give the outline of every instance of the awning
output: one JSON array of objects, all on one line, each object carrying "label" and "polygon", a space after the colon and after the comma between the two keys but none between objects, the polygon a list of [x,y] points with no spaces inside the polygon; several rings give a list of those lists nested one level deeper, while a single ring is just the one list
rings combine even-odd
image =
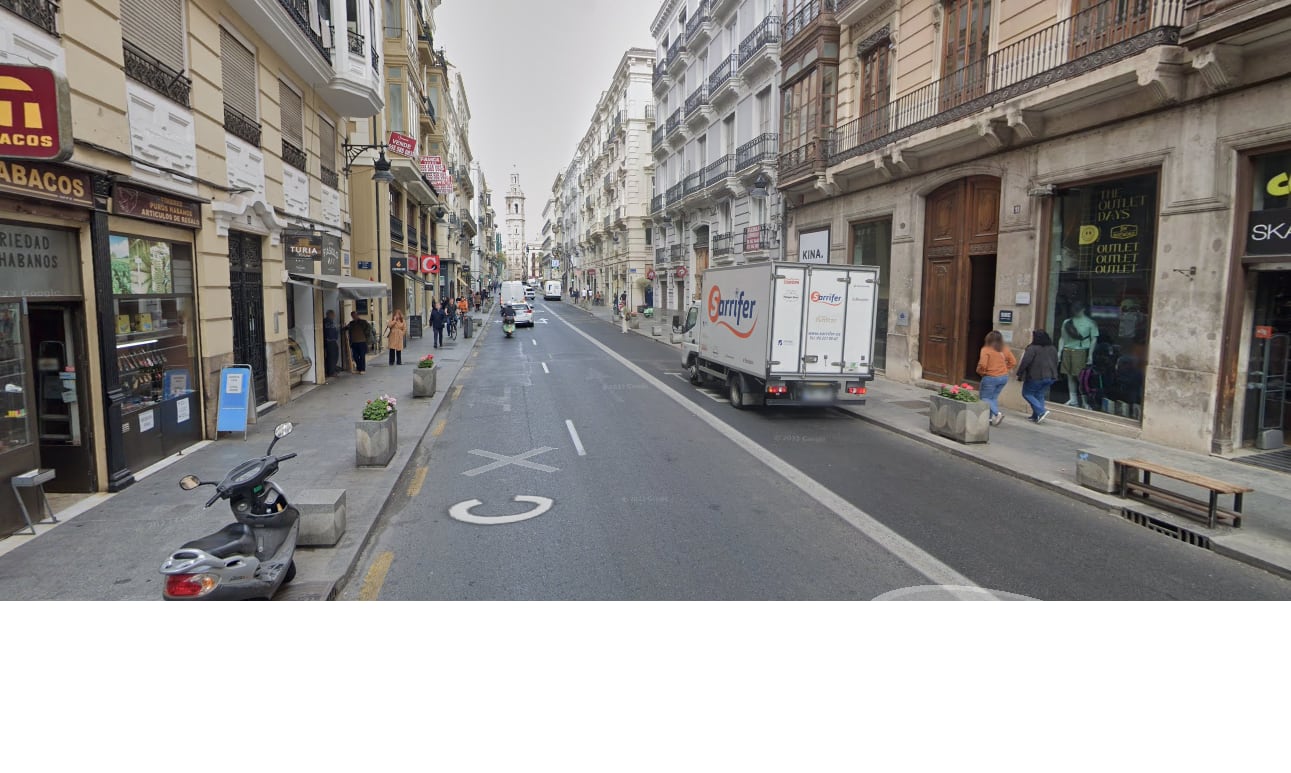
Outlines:
[{"label": "awning", "polygon": [[399,276],[417,283],[424,287],[429,284],[418,275],[410,272],[400,271],[394,271],[393,274]]},{"label": "awning", "polygon": [[389,289],[386,284],[350,276],[324,275],[289,273],[289,282],[295,284],[314,287],[321,290],[337,291],[344,297],[352,299],[380,298],[385,296]]}]

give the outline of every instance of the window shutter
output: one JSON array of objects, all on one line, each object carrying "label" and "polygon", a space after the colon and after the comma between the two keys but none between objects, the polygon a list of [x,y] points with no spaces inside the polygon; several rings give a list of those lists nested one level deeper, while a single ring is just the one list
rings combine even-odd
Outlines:
[{"label": "window shutter", "polygon": [[319,123],[320,149],[319,153],[322,166],[336,172],[336,158],[337,140],[335,127],[324,117],[319,115]]},{"label": "window shutter", "polygon": [[221,43],[222,81],[225,104],[231,107],[253,121],[258,120],[256,74],[256,63],[254,54],[239,41],[225,30],[221,28]]},{"label": "window shutter", "polygon": [[121,23],[123,39],[153,56],[176,72],[185,71],[183,8],[183,0],[121,0]]},{"label": "window shutter", "polygon": [[279,95],[281,114],[281,129],[283,138],[299,149],[304,149],[303,134],[303,98],[287,84],[279,80]]}]

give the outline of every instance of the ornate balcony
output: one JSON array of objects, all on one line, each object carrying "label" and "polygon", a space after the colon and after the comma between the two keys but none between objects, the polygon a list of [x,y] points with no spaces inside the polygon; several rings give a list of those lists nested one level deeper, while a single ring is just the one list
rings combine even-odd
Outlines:
[{"label": "ornate balcony", "polygon": [[667,150],[665,143],[666,130],[664,126],[657,126],[652,133],[652,149],[655,154],[660,154],[662,150],[665,154]]},{"label": "ornate balcony", "polygon": [[402,219],[394,215],[390,215],[390,231],[392,241],[404,242],[405,237],[405,227]]},{"label": "ornate balcony", "polygon": [[709,187],[721,184],[728,178],[734,176],[734,170],[735,154],[727,154],[707,165],[703,171],[705,187]]},{"label": "ornate balcony", "polygon": [[733,239],[734,235],[731,231],[724,233],[719,233],[711,235],[711,251],[714,258],[732,254],[734,250]]},{"label": "ornate balcony", "polygon": [[687,245],[683,244],[674,244],[669,247],[669,260],[673,263],[679,263],[684,261],[686,257]]},{"label": "ornate balcony", "polygon": [[670,74],[674,76],[678,76],[683,73],[691,58],[684,47],[685,40],[680,35],[670,43],[667,52],[667,68]]},{"label": "ornate balcony", "polygon": [[674,208],[679,207],[681,202],[684,197],[684,181],[671,186],[668,190],[665,201],[665,206]]},{"label": "ornate balcony", "polygon": [[283,162],[303,172],[307,171],[307,157],[305,151],[297,147],[284,138],[281,142],[281,149]]},{"label": "ornate balcony", "polygon": [[339,189],[339,177],[337,171],[324,165],[320,167],[320,179],[325,186],[335,189]]},{"label": "ornate balcony", "polygon": [[261,137],[261,125],[253,119],[246,116],[225,103],[224,108],[224,128],[230,133],[249,143],[254,147],[260,147]]},{"label": "ornate balcony", "polygon": [[665,199],[664,194],[657,194],[652,197],[650,212],[652,215],[657,214],[663,211]]},{"label": "ornate balcony", "polygon": [[766,252],[778,249],[780,242],[779,232],[774,227],[767,225],[745,227],[743,231],[742,244],[744,254]]},{"label": "ornate balcony", "polygon": [[759,164],[773,164],[776,158],[778,134],[773,133],[767,133],[759,136],[739,147],[736,153],[736,171],[741,172]]},{"label": "ornate balcony", "polygon": [[[1126,6],[1123,0],[1106,1],[1047,27],[980,60],[868,112],[830,132],[828,157],[831,165],[870,152],[904,138],[948,124],[1017,97],[1131,57],[1154,46],[1177,45],[1184,12],[1185,0],[1140,0],[1140,5]],[[784,181],[785,165],[782,157],[780,180]]]},{"label": "ornate balcony", "polygon": [[0,0],[0,7],[8,10],[54,36],[58,36],[57,19],[59,5],[51,0]]},{"label": "ornate balcony", "polygon": [[717,107],[736,96],[741,82],[739,75],[739,63],[738,54],[733,54],[720,61],[708,78],[708,90],[711,104]]},{"label": "ornate balcony", "polygon": [[704,189],[704,171],[699,171],[690,174],[683,180],[683,196],[689,196],[698,193]]},{"label": "ornate balcony", "polygon": [[783,39],[786,44],[790,43],[794,37],[805,30],[824,13],[830,21],[836,6],[835,0],[810,0],[802,6],[784,20]]},{"label": "ornate balcony", "polygon": [[769,67],[774,68],[778,63],[780,34],[780,19],[776,16],[768,16],[741,42],[738,52],[740,69],[757,72]]},{"label": "ornate balcony", "polygon": [[172,69],[141,49],[123,40],[124,69],[126,76],[156,91],[169,99],[186,107],[190,107],[191,79]]},{"label": "ornate balcony", "polygon": [[666,90],[668,82],[668,71],[667,66],[668,60],[665,55],[657,61],[653,72],[652,81],[653,87],[656,93],[661,93]]},{"label": "ornate balcony", "polygon": [[662,246],[655,249],[655,266],[662,266],[666,265],[668,261],[667,254],[667,248]]},{"label": "ornate balcony", "polygon": [[354,30],[347,30],[348,50],[350,54],[363,55],[365,46],[365,39],[364,35]]},{"label": "ornate balcony", "polygon": [[825,155],[822,141],[811,140],[792,149],[780,153],[777,166],[778,187],[782,190],[822,173],[825,167]]},{"label": "ornate balcony", "polygon": [[685,114],[688,120],[695,112],[708,105],[708,94],[706,85],[701,85],[692,92],[685,101]]},{"label": "ornate balcony", "polygon": [[694,10],[686,25],[686,44],[693,51],[698,52],[711,39],[712,28],[707,0],[702,0]]},{"label": "ornate balcony", "polygon": [[681,129],[682,121],[682,111],[678,107],[668,118],[666,122],[666,127],[665,136],[670,137]]}]

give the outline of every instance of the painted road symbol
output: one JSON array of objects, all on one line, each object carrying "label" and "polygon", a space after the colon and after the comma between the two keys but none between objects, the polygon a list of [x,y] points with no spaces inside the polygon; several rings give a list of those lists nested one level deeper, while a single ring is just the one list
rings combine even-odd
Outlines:
[{"label": "painted road symbol", "polygon": [[465,476],[472,477],[511,465],[547,472],[556,472],[558,468],[527,461],[530,457],[555,450],[551,447],[540,447],[515,456],[507,456],[477,449],[469,451],[470,454],[496,460],[489,464],[464,472]]},{"label": "painted road symbol", "polygon": [[539,318],[538,323],[539,324],[549,324],[548,320],[545,318]]},{"label": "painted road symbol", "polygon": [[513,515],[491,517],[474,515],[470,511],[483,503],[479,500],[475,499],[455,504],[448,510],[451,517],[462,522],[480,525],[500,525],[514,523],[534,518],[550,510],[554,501],[548,498],[533,496],[515,496],[514,501],[520,503],[529,503],[535,505],[529,511]]}]

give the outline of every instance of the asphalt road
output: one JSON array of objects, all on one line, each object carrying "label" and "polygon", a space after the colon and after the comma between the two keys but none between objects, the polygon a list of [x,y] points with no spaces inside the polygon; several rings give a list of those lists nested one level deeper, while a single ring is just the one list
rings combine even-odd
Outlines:
[{"label": "asphalt road", "polygon": [[[827,409],[733,410],[715,390],[697,389],[682,379],[675,349],[620,330],[562,303],[537,302],[536,326],[508,339],[491,323],[385,512],[380,529],[341,598],[420,599],[867,599],[920,586],[970,584],[1002,593],[1046,599],[1291,599],[1291,582],[1149,532],[1117,517]],[[646,375],[617,360],[593,341],[614,350]],[[522,520],[488,522],[488,518],[540,513]]]}]

